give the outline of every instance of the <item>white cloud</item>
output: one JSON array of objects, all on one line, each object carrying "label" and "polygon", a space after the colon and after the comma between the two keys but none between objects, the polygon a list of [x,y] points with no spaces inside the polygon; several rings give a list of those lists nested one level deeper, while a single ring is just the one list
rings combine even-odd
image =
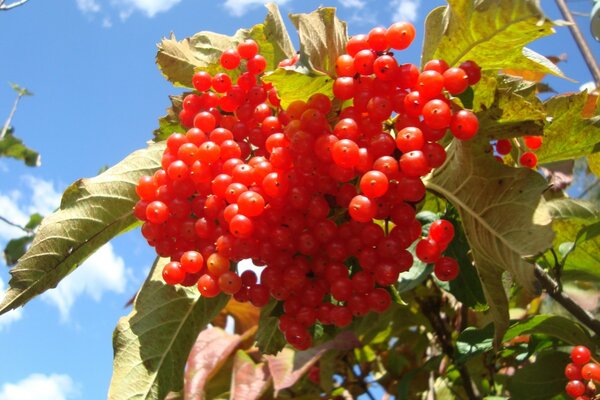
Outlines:
[{"label": "white cloud", "polygon": [[61,281],[56,288],[48,291],[42,295],[42,299],[56,306],[59,310],[63,321],[68,319],[71,309],[77,298],[83,295],[87,295],[97,302],[101,300],[102,296],[105,292],[123,293],[125,290],[128,276],[123,258],[115,254],[112,245],[109,243],[102,247],[73,272]]},{"label": "white cloud", "polygon": [[[229,13],[233,16],[239,17],[243,16],[249,9],[268,3],[266,1],[258,0],[225,0],[224,6]],[[272,2],[282,5],[288,3],[289,0],[275,0]],[[352,1],[357,1],[355,0],[349,0]]]},{"label": "white cloud", "polygon": [[80,11],[84,13],[96,13],[100,11],[101,7],[99,3],[98,3],[94,0],[76,0],[77,5]]},{"label": "white cloud", "polygon": [[137,11],[141,12],[150,18],[155,16],[156,14],[168,11],[182,0],[112,0],[111,3],[120,9],[120,14],[121,19],[127,19],[133,12]]},{"label": "white cloud", "polygon": [[[29,217],[27,214],[19,205],[22,196],[20,191],[13,191],[5,195],[0,193],[0,216],[1,216],[16,224],[23,226],[27,223]],[[23,231],[0,220],[0,243],[18,237],[23,236]]]},{"label": "white cloud", "polygon": [[22,177],[31,190],[32,192],[32,202],[27,211],[31,214],[36,212],[44,215],[48,215],[55,211],[60,204],[62,194],[55,189],[53,182],[27,175],[27,176]]},{"label": "white cloud", "polygon": [[[23,192],[20,190],[14,190],[6,194],[0,194],[0,216],[1,216],[16,224],[23,226],[27,223],[31,214],[35,213],[39,213],[45,216],[50,214],[60,205],[61,193],[56,190],[53,182],[34,177],[29,175],[24,175],[22,180],[31,193],[31,197],[29,201],[25,201]],[[0,221],[0,243],[23,235],[23,231],[4,222]]]},{"label": "white cloud", "polygon": [[0,400],[64,400],[71,399],[79,395],[75,384],[70,376],[62,374],[45,375],[36,373],[30,375],[24,379],[16,383],[4,383],[0,392]]},{"label": "white cloud", "polygon": [[415,22],[418,16],[418,11],[421,1],[422,0],[393,0],[391,3],[392,8],[394,9],[394,13],[391,19],[395,22],[402,21],[408,21]]},{"label": "white cloud", "polygon": [[102,26],[105,28],[111,28],[112,26],[112,20],[108,17],[104,17],[102,22]]},{"label": "white cloud", "polygon": [[364,9],[366,2],[362,0],[338,0],[338,1],[343,7],[348,8]]},{"label": "white cloud", "polygon": [[[0,333],[11,324],[16,321],[22,318],[22,308],[17,308],[6,313],[0,316]],[[4,296],[4,281],[0,277],[0,296]],[[4,400],[1,396],[0,400]]]}]

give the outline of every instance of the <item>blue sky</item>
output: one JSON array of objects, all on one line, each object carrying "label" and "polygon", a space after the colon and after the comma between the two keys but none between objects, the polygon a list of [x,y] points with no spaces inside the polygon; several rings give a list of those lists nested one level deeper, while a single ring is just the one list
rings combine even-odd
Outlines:
[{"label": "blue sky", "polygon": [[[203,29],[231,35],[238,27],[248,27],[264,19],[263,2],[251,0],[227,0],[220,2],[181,0],[70,0],[58,2],[31,0],[26,5],[0,14],[0,122],[5,121],[15,96],[7,83],[16,82],[35,93],[34,97],[24,98],[13,121],[18,136],[42,154],[42,166],[33,170],[11,160],[0,159],[0,215],[24,224],[30,212],[49,213],[58,204],[62,190],[71,182],[81,177],[93,176],[104,165],[112,165],[134,150],[144,146],[168,104],[167,95],[176,91],[163,78],[154,63],[157,42],[172,31],[181,39]],[[139,286],[153,259],[153,254],[136,231],[119,238],[103,248],[54,290],[31,302],[24,308],[0,318],[0,400],[21,400],[104,399],[106,395],[112,367],[112,332],[119,317],[130,311],[123,306]],[[282,12],[307,12],[321,5],[336,6],[342,18],[350,21],[350,34],[365,33],[375,25],[388,25],[397,18],[414,20],[420,35],[411,48],[402,54],[403,61],[418,63],[423,20],[427,12],[442,1],[396,0],[392,1],[344,0],[317,1],[281,0]],[[559,92],[576,90],[591,78],[566,28],[561,28],[553,38],[541,40],[531,47],[546,56],[568,52],[568,62],[560,65],[567,75],[579,81],[575,83],[554,78],[548,81]],[[21,233],[0,222],[0,246]],[[593,53],[600,56],[600,45],[589,37],[587,18],[577,17],[591,43]],[[553,18],[560,18],[553,1],[543,1],[547,14]],[[575,10],[588,12],[592,1],[576,1],[570,3]],[[0,265],[0,294],[8,281],[8,270]]]}]

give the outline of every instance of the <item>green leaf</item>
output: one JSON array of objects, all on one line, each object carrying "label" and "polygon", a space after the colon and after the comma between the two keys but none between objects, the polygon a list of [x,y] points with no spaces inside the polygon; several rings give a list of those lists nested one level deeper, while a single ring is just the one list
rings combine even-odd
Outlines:
[{"label": "green leaf", "polygon": [[589,223],[600,220],[600,204],[590,201],[581,200],[566,198],[549,201],[544,203],[541,206],[549,213],[553,220],[566,219],[574,219]]},{"label": "green leaf", "polygon": [[476,269],[472,266],[472,261],[468,254],[470,250],[467,240],[463,231],[461,222],[457,217],[450,214],[443,217],[452,222],[455,228],[455,234],[454,238],[448,247],[444,254],[457,260],[460,267],[460,272],[455,280],[448,282],[443,282],[436,279],[437,284],[445,290],[451,293],[462,303],[478,311],[484,311],[488,309],[484,293]]},{"label": "green leaf", "polygon": [[206,397],[205,390],[205,386],[208,382],[217,372],[234,352],[242,341],[241,336],[230,334],[219,328],[212,327],[202,330],[198,336],[193,346],[189,355],[185,371],[184,395],[186,399],[201,399]]},{"label": "green leaf", "polygon": [[34,230],[41,222],[43,218],[39,213],[35,213],[30,216],[28,223],[23,227],[30,232],[26,235],[9,241],[6,245],[4,251],[4,259],[8,267],[15,265],[19,259],[25,254],[29,245],[33,240],[34,236]]},{"label": "green leaf", "polygon": [[[263,24],[256,25],[250,29],[240,29],[232,36],[228,36],[211,32],[204,31],[178,42],[173,34],[168,38],[164,38],[158,45],[158,51],[156,61],[163,75],[176,86],[193,88],[192,77],[197,70],[205,70],[212,75],[218,72],[226,72],[220,65],[220,57],[223,51],[236,47],[238,43],[250,38],[254,39],[259,46],[260,51],[267,60],[267,70],[272,70],[283,58],[291,58],[294,53],[292,44],[284,25],[277,6],[272,4],[267,6],[269,12]],[[228,71],[228,73],[234,80],[237,76],[238,70]]]},{"label": "green leaf", "polygon": [[192,92],[186,92],[180,95],[173,95],[169,96],[171,103],[171,107],[167,108],[167,114],[159,118],[159,127],[153,131],[155,141],[159,141],[166,140],[172,133],[179,132],[186,132],[186,128],[181,125],[179,119],[179,114],[183,107],[183,98]]},{"label": "green leaf", "polygon": [[347,28],[346,23],[337,18],[335,8],[327,7],[322,7],[308,14],[292,14],[289,16],[298,31],[300,42],[300,62],[304,65],[308,66],[311,70],[335,76],[335,63],[338,56],[345,53],[345,47],[348,40]]},{"label": "green leaf", "polygon": [[543,104],[536,96],[535,83],[504,75],[498,75],[495,87],[494,102],[477,114],[480,124],[480,133],[491,139],[503,139],[527,135],[538,136],[543,134],[546,115]]},{"label": "green leaf", "polygon": [[538,354],[535,363],[523,367],[517,370],[512,378],[508,382],[508,387],[510,391],[512,399],[545,400],[550,399],[554,396],[563,392],[567,381],[564,375],[564,367],[569,361],[569,354],[558,352],[543,352]]},{"label": "green leaf", "polygon": [[562,276],[563,280],[586,280],[600,282],[600,271],[597,266],[600,265],[600,222],[595,222],[590,225],[580,221],[574,220],[558,220],[553,223],[554,230],[557,232],[557,237],[553,244],[557,247],[568,242],[569,244],[563,256],[563,263],[564,261]]},{"label": "green leaf", "polygon": [[9,83],[9,84],[14,91],[18,93],[19,96],[33,96],[33,93],[29,91],[29,90],[14,83]]},{"label": "green leaf", "polygon": [[544,212],[549,213],[553,220],[553,228],[557,235],[554,241],[554,247],[562,251],[563,279],[570,280],[583,280],[600,281],[600,272],[597,267],[600,262],[600,206],[595,202],[571,199],[557,199],[542,204],[540,208]]},{"label": "green leaf", "polygon": [[531,0],[506,0],[492,1],[448,0],[449,6],[436,9],[427,17],[426,26],[434,29],[426,29],[422,57],[423,64],[432,59],[445,59],[452,67],[463,61],[475,60],[483,70],[498,70],[506,68],[513,68],[540,71],[562,76],[561,72],[554,64],[544,57],[524,47],[528,43],[553,33],[553,23],[544,16],[539,6],[539,1]]},{"label": "green leaf", "polygon": [[600,115],[597,114],[589,118],[582,117],[582,113],[589,95],[585,92],[580,93],[560,95],[551,98],[544,103],[550,120],[544,130],[544,144],[536,153],[540,164],[557,161],[576,158],[600,151]]},{"label": "green leaf", "polygon": [[466,237],[470,245],[474,262],[477,269],[496,329],[496,339],[499,340],[508,326],[508,301],[503,285],[499,284],[505,271],[510,272],[517,282],[531,292],[535,292],[535,278],[532,265],[522,258],[541,253],[551,246],[553,236],[549,216],[539,211],[534,221],[534,212],[547,185],[545,180],[534,171],[524,168],[512,168],[499,163],[487,152],[490,143],[480,135],[468,141],[453,141],[448,149],[447,162],[425,180],[427,188],[446,198],[457,210],[461,219]]},{"label": "green leaf", "polygon": [[262,354],[275,354],[285,347],[286,342],[284,337],[278,326],[278,317],[279,313],[276,312],[279,304],[276,300],[273,299],[264,307],[261,310],[256,337],[256,343]]},{"label": "green leaf", "polygon": [[240,400],[256,400],[260,398],[268,388],[271,381],[269,371],[266,364],[261,362],[256,364],[250,356],[242,350],[238,350],[234,358],[231,387],[230,393],[231,399]]},{"label": "green leaf", "polygon": [[460,364],[463,364],[476,355],[491,350],[493,347],[494,325],[489,323],[485,328],[478,329],[474,327],[469,327],[459,334],[456,344],[457,354],[455,361]]},{"label": "green leaf", "polygon": [[272,83],[277,89],[278,94],[281,100],[281,104],[284,109],[292,102],[296,100],[307,101],[314,93],[321,93],[326,95],[332,97],[333,78],[326,75],[317,75],[308,71],[306,68],[291,69],[285,68],[279,68],[273,72],[263,77],[263,81]]},{"label": "green leaf", "polygon": [[210,299],[200,297],[197,288],[166,285],[162,279],[162,268],[169,260],[158,257],[149,276],[136,297],[133,310],[129,315],[120,319],[113,335],[114,357],[113,373],[108,397],[112,399],[163,399],[169,392],[182,390],[183,385],[184,367],[190,351],[200,331],[216,316],[229,298],[223,295]]},{"label": "green leaf", "polygon": [[57,285],[64,278],[100,247],[119,234],[139,224],[133,214],[133,208],[138,199],[135,189],[140,176],[153,174],[159,166],[165,144],[154,144],[145,149],[136,151],[114,166],[103,173],[91,179],[80,179],[68,187],[64,193],[58,210],[43,220],[28,251],[11,271],[10,287],[0,305],[0,314],[22,305],[37,295]]},{"label": "green leaf", "polygon": [[7,133],[1,141],[0,139],[0,157],[8,157],[24,161],[27,166],[36,167],[41,164],[41,159],[39,153],[27,147],[23,144],[22,140],[14,136],[11,129]]},{"label": "green leaf", "polygon": [[582,345],[586,346],[592,350],[596,348],[596,344],[584,327],[574,321],[564,317],[553,315],[537,315],[526,321],[521,321],[510,327],[504,336],[504,341],[509,341],[518,336],[533,334],[544,334],[558,338],[572,345]]},{"label": "green leaf", "polygon": [[7,266],[14,266],[17,262],[25,253],[29,244],[33,241],[33,236],[27,235],[19,238],[13,239],[8,242],[5,247],[4,252],[4,258]]}]

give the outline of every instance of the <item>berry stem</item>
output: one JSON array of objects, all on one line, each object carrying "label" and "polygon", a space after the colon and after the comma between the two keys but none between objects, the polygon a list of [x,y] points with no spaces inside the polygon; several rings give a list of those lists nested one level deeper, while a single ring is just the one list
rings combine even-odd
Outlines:
[{"label": "berry stem", "polygon": [[542,268],[538,265],[535,265],[534,270],[535,274],[544,290],[557,302],[563,306],[568,311],[580,322],[594,332],[598,336],[600,336],[600,321],[596,320],[593,316],[583,309],[561,290],[560,285]]}]

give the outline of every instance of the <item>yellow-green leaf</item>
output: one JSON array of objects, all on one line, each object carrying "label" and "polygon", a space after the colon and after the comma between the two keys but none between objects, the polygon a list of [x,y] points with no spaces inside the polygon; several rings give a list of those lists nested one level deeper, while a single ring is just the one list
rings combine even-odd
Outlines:
[{"label": "yellow-green leaf", "polygon": [[[292,44],[276,4],[269,4],[268,13],[264,23],[256,25],[250,29],[240,29],[233,36],[229,36],[205,31],[200,32],[189,38],[178,41],[172,33],[169,38],[164,38],[158,45],[158,51],[156,61],[164,76],[176,86],[192,87],[192,75],[199,70],[204,70],[212,74],[225,71],[220,65],[220,57],[223,51],[236,47],[238,43],[251,37],[258,43],[261,54],[267,59],[267,69],[273,69],[281,59],[292,57],[294,53]],[[228,71],[229,75],[235,78],[238,70]]]},{"label": "yellow-green leaf", "polygon": [[314,93],[322,93],[332,98],[333,78],[327,75],[316,75],[303,68],[298,69],[279,68],[272,73],[263,77],[263,81],[272,83],[277,88],[278,94],[281,99],[281,104],[284,109],[292,102],[296,100],[300,100],[307,101]]},{"label": "yellow-green leaf", "polygon": [[291,14],[290,18],[298,31],[300,42],[301,61],[313,70],[331,75],[335,75],[335,64],[337,57],[345,52],[345,46],[348,39],[346,23],[337,18],[335,12],[335,8],[325,7],[327,8],[320,8],[315,11],[308,14]]},{"label": "yellow-green leaf", "polygon": [[158,257],[149,276],[136,297],[133,310],[129,315],[120,319],[113,336],[114,358],[112,379],[108,397],[115,400],[136,399],[164,399],[169,392],[182,390],[185,364],[189,353],[200,331],[205,327],[227,302],[228,296],[222,295],[211,299],[201,298],[196,287],[186,287],[166,285],[162,279],[162,268],[169,260]]},{"label": "yellow-green leaf", "polygon": [[497,162],[488,151],[489,145],[487,139],[479,136],[469,141],[453,141],[449,147],[447,162],[426,179],[426,187],[444,197],[453,204],[460,214],[466,236],[471,248],[472,253],[495,324],[497,339],[501,337],[508,325],[508,302],[502,282],[503,273],[507,271],[522,285],[530,291],[535,291],[533,267],[523,257],[541,253],[551,246],[553,236],[548,215],[535,211],[547,184],[541,176],[533,171],[525,168],[512,168]]},{"label": "yellow-green leaf", "polygon": [[43,220],[29,249],[10,272],[12,277],[9,283],[10,287],[0,305],[0,314],[20,306],[48,289],[53,288],[96,250],[115,236],[135,226],[137,221],[133,214],[133,207],[138,199],[135,188],[140,177],[144,175],[150,175],[160,167],[160,161],[165,144],[154,144],[145,149],[134,152],[112,168],[91,179],[80,179],[67,188],[63,195],[59,209]]},{"label": "yellow-green leaf", "polygon": [[541,148],[536,151],[539,163],[545,163],[576,158],[600,151],[600,115],[597,111],[595,116],[584,117],[583,112],[588,96],[586,92],[581,93],[560,95],[553,97],[545,102],[545,107],[547,111],[549,121],[544,130],[544,142]]},{"label": "yellow-green leaf", "polygon": [[437,8],[427,17],[426,26],[437,28],[426,30],[422,58],[422,64],[432,59],[444,59],[451,65],[456,65],[465,60],[474,60],[485,70],[498,70],[509,68],[537,71],[563,76],[560,70],[548,59],[524,47],[530,42],[553,33],[553,23],[545,17],[539,6],[539,1],[531,0],[500,0],[494,1],[478,0],[448,0],[449,5],[442,10]]}]

